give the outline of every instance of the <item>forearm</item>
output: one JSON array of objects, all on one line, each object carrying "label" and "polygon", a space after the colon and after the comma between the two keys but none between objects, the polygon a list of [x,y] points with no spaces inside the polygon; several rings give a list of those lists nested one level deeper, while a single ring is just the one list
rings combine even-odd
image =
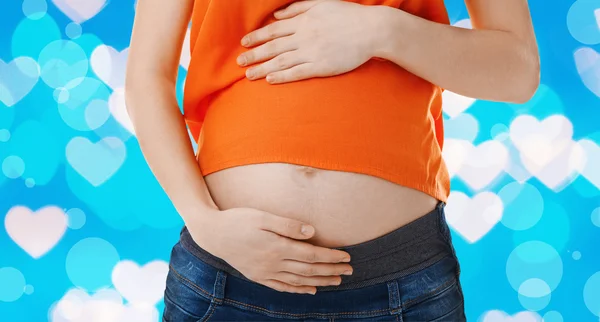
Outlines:
[{"label": "forearm", "polygon": [[511,33],[505,31],[465,29],[429,21],[394,8],[378,5],[379,24],[377,30],[373,31],[373,56],[383,58],[393,62],[414,74],[452,92],[479,99],[521,103],[530,99],[539,85],[539,62],[536,48],[529,46]]},{"label": "forearm", "polygon": [[126,105],[136,133],[141,149],[152,172],[173,203],[175,207],[186,223],[191,219],[196,219],[213,210],[218,210],[210,194],[195,158],[183,117],[178,107],[175,95],[175,84],[166,78],[162,80],[143,80],[135,81],[133,85],[128,85],[126,89]]}]

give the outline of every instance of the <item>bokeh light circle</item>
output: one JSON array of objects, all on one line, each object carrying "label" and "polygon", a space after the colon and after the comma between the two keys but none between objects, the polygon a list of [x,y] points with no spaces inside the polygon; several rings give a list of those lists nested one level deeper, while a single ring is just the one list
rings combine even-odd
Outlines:
[{"label": "bokeh light circle", "polygon": [[25,178],[25,183],[26,187],[31,188],[35,186],[35,180],[32,178],[27,178],[26,180]]},{"label": "bokeh light circle", "polygon": [[509,129],[505,124],[499,123],[494,125],[493,125],[490,131],[491,138],[498,141],[503,141],[509,138]]},{"label": "bokeh light circle", "polygon": [[534,311],[538,311],[544,308],[549,304],[551,297],[551,292],[550,288],[545,281],[537,278],[532,278],[523,282],[520,286],[518,291],[519,295],[518,297],[520,302],[523,307],[529,310]]},{"label": "bokeh light circle", "polygon": [[108,105],[108,101],[98,100],[92,100],[87,106],[84,113],[84,116],[89,129],[94,130],[102,126],[109,118],[111,114]]},{"label": "bokeh light circle", "polygon": [[83,239],[74,245],[69,251],[66,258],[66,269],[67,275],[73,284],[86,289],[92,291],[111,285],[111,278],[112,270],[120,259],[118,252],[112,244],[105,240],[100,238],[91,237]]},{"label": "bokeh light circle", "polygon": [[23,174],[25,170],[25,166],[24,162],[20,157],[13,155],[6,157],[2,163],[2,171],[5,176],[12,179],[18,178]]},{"label": "bokeh light circle", "polygon": [[554,291],[562,279],[563,273],[563,264],[559,253],[550,245],[541,241],[534,240],[522,243],[513,250],[509,256],[506,265],[506,272],[509,283],[515,291],[519,291],[522,284],[528,280],[534,278],[540,279],[546,283],[550,289],[550,291]]},{"label": "bokeh light circle", "polygon": [[504,210],[501,222],[504,226],[513,230],[525,230],[531,228],[541,219],[544,209],[544,201],[542,196],[538,189],[532,185],[527,183],[511,182],[505,186],[499,191],[498,196],[502,199],[504,206]]},{"label": "bokeh light circle", "polygon": [[594,225],[598,227],[600,227],[600,207],[595,209],[594,209],[591,214],[591,220]]},{"label": "bokeh light circle", "polygon": [[26,284],[25,278],[21,272],[17,269],[12,267],[2,267],[0,270],[0,301],[5,302],[12,302],[18,300],[22,295],[24,291]]},{"label": "bokeh light circle", "polygon": [[25,16],[30,19],[35,20],[42,18],[46,14],[47,10],[47,4],[45,0],[24,0],[22,6],[22,10]]},{"label": "bokeh light circle", "polygon": [[82,32],[82,29],[80,24],[74,22],[70,22],[65,28],[65,32],[67,36],[71,39],[75,39],[81,36]]},{"label": "bokeh light circle", "polygon": [[10,138],[10,131],[7,129],[0,129],[0,142],[7,142]]},{"label": "bokeh light circle", "polygon": [[587,45],[594,45],[600,43],[600,27],[595,12],[600,9],[600,3],[597,1],[579,0],[573,2],[567,14],[567,26],[570,33],[577,41]]},{"label": "bokeh light circle", "polygon": [[53,95],[54,100],[58,103],[64,103],[68,101],[69,99],[69,90],[63,87],[59,87],[54,90]]},{"label": "bokeh light circle", "polygon": [[72,229],[80,229],[85,224],[86,220],[86,216],[84,212],[80,209],[78,208],[72,208],[66,212],[66,214],[68,218],[68,227]]},{"label": "bokeh light circle", "polygon": [[28,295],[31,295],[34,291],[34,287],[31,285],[29,284],[24,287],[24,293]]},{"label": "bokeh light circle", "polygon": [[[110,91],[106,85],[97,79],[89,77],[82,78],[73,80],[64,87],[69,92],[67,101],[58,104],[59,113],[64,122],[72,128],[81,131],[89,131],[102,124],[109,118],[110,111],[106,102],[110,96]],[[93,120],[90,123],[90,114]],[[92,113],[87,109],[91,107]]]},{"label": "bokeh light circle", "polygon": [[590,311],[593,314],[600,317],[600,271],[592,275],[586,282],[584,286],[583,292],[584,302],[586,306]]},{"label": "bokeh light circle", "polygon": [[36,20],[25,18],[19,23],[13,33],[12,38],[11,49],[12,57],[17,57],[24,56],[37,58],[42,50],[51,42],[61,39],[61,33],[59,27],[51,16],[45,13],[41,18]]},{"label": "bokeh light circle", "polygon": [[70,82],[75,79],[79,79],[86,76],[89,68],[89,63],[87,55],[81,47],[73,41],[62,39],[51,42],[41,51],[38,62],[41,67],[41,78],[49,87],[54,88],[64,87]]},{"label": "bokeh light circle", "polygon": [[575,260],[577,260],[581,259],[581,253],[578,251],[574,251],[572,254],[572,258]]},{"label": "bokeh light circle", "polygon": [[562,315],[557,311],[547,311],[543,316],[543,322],[562,322],[564,321]]}]

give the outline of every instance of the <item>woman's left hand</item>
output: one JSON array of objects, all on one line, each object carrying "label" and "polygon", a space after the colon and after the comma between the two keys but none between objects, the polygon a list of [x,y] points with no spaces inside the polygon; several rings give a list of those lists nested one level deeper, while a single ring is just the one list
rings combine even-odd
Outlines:
[{"label": "woman's left hand", "polygon": [[270,84],[290,82],[315,77],[325,77],[338,75],[355,69],[372,58],[373,44],[378,18],[370,8],[374,7],[338,0],[307,0],[296,2],[274,14],[277,21],[245,35],[241,44],[246,47],[259,46],[241,54],[237,61],[241,67],[263,62],[246,70],[246,77],[253,80],[265,77]]}]

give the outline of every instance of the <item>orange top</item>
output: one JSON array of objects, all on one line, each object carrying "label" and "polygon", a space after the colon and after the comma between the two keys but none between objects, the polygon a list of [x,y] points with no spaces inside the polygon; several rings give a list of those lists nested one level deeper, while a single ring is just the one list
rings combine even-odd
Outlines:
[{"label": "orange top", "polygon": [[[276,21],[271,13],[294,2],[289,0],[196,0],[193,11],[190,43],[191,58],[184,90],[184,115],[193,137],[199,144],[198,160],[203,175],[239,165],[272,162],[282,162],[333,170],[360,173],[379,177],[395,183],[422,191],[442,201],[446,201],[450,190],[449,175],[442,158],[443,132],[441,106],[442,89],[387,60],[374,58],[352,71],[335,77],[315,78],[288,83],[272,85],[262,79],[251,81],[245,77],[246,67],[237,66],[236,59],[238,55],[249,50],[239,44],[245,34]],[[449,23],[443,0],[353,0],[364,5],[387,5],[436,22]]]}]

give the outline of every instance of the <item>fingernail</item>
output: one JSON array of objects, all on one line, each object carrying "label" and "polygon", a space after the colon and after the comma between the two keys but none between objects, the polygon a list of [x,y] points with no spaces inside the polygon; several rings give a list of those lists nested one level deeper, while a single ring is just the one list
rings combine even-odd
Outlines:
[{"label": "fingernail", "polygon": [[238,64],[242,66],[245,66],[247,62],[245,57],[243,56],[238,56],[237,61]]},{"label": "fingernail", "polygon": [[248,46],[249,44],[249,39],[247,37],[243,37],[241,41],[241,44],[244,46]]},{"label": "fingernail", "polygon": [[353,271],[351,270],[347,270],[342,273],[344,275],[351,275]]},{"label": "fingernail", "polygon": [[246,72],[246,74],[247,78],[252,79],[254,76],[253,70],[252,69],[248,69]]},{"label": "fingernail", "polygon": [[312,291],[308,291],[307,294],[315,295],[316,294],[316,290]]},{"label": "fingernail", "polygon": [[350,258],[349,257],[345,257],[340,261],[345,262],[349,262],[350,260]]},{"label": "fingernail", "polygon": [[312,226],[306,225],[302,225],[301,229],[301,233],[305,235],[309,235],[311,234],[313,230]]}]

